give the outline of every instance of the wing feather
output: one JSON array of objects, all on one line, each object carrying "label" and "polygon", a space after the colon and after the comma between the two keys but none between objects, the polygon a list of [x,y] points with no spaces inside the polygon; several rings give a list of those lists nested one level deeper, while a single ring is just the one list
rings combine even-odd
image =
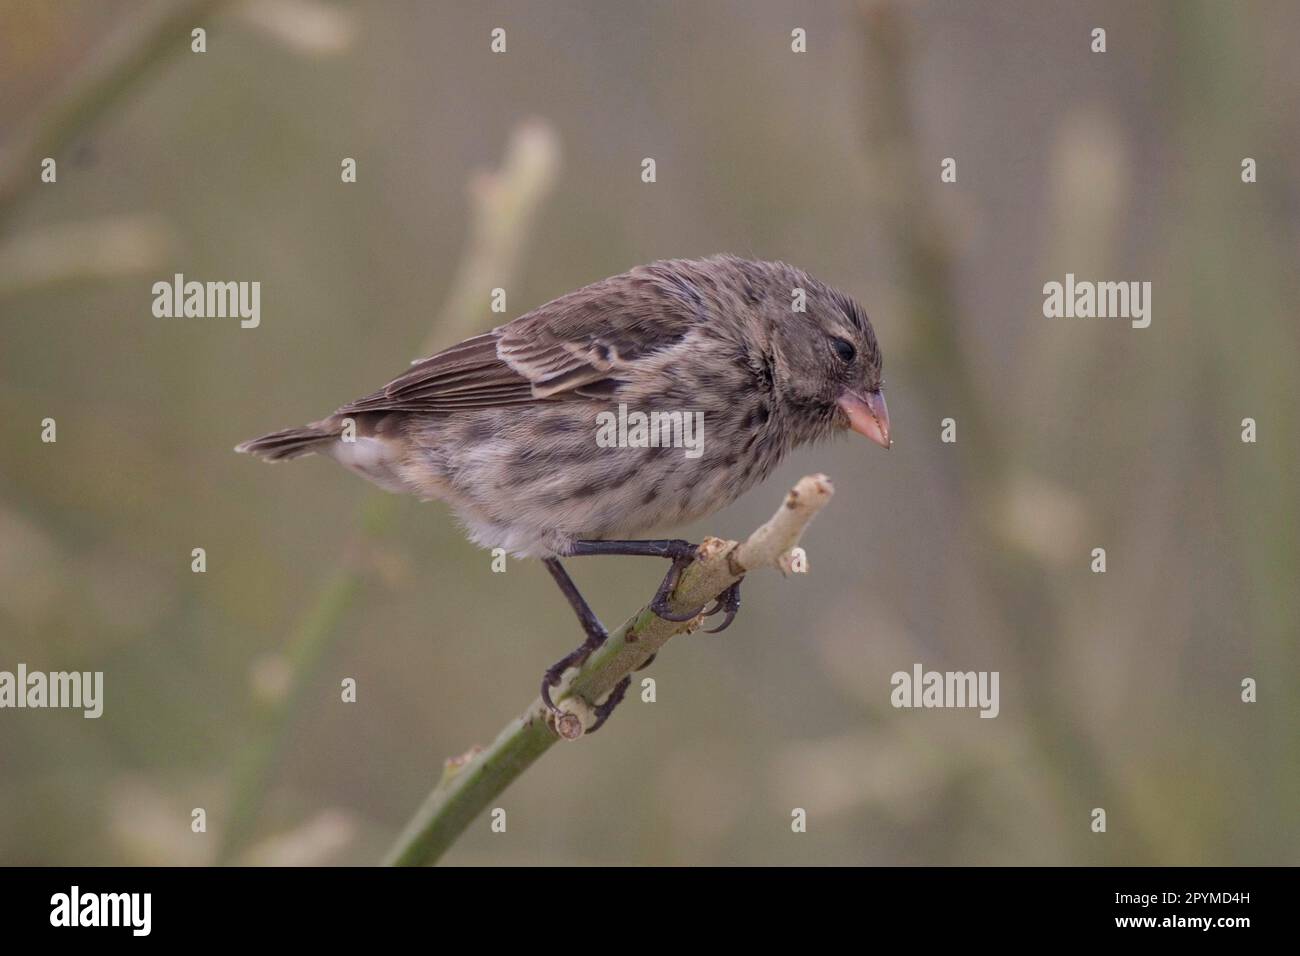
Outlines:
[{"label": "wing feather", "polygon": [[420,361],[378,391],[341,407],[337,415],[389,411],[434,413],[553,400],[577,400],[607,397],[636,370],[638,362],[681,343],[692,328],[709,317],[703,300],[690,279],[691,261],[654,263],[567,294],[490,332],[476,336]]}]

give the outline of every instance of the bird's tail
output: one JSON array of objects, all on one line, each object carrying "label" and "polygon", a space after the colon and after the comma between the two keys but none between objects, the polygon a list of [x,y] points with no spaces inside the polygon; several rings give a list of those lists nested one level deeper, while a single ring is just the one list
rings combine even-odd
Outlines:
[{"label": "bird's tail", "polygon": [[313,453],[318,445],[336,440],[341,431],[327,420],[304,426],[276,431],[242,443],[235,448],[235,452],[251,454],[268,461],[286,460]]}]

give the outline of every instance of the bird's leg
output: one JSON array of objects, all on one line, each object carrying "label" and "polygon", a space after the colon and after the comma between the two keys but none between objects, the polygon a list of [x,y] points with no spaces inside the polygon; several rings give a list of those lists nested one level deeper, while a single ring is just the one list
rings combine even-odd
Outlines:
[{"label": "bird's leg", "polygon": [[[558,713],[559,709],[553,702],[550,695],[551,688],[557,685],[568,668],[581,665],[607,638],[607,631],[580,593],[571,578],[557,559],[548,557],[544,562],[574,610],[587,636],[583,644],[550,667],[544,675],[541,690],[541,696],[548,709]],[[605,701],[594,709],[595,723],[585,732],[589,735],[600,728],[623,699],[631,681],[630,675],[623,678],[611,691]],[[644,669],[654,660],[655,655],[651,655],[637,670]]]},{"label": "bird's leg", "polygon": [[[547,708],[555,713],[561,712],[551,699],[550,689],[558,685],[565,671],[571,667],[580,665],[607,639],[607,632],[557,558],[547,558],[543,561],[572,607],[587,636],[583,644],[555,663],[545,672],[541,686],[541,697]],[[610,707],[605,716],[614,709]]]},{"label": "bird's leg", "polygon": [[[673,565],[661,583],[650,606],[652,611],[661,618],[676,622],[690,620],[701,612],[701,608],[685,615],[675,615],[669,609],[667,600],[678,581],[682,570],[697,554],[697,546],[681,539],[653,539],[649,540],[580,540],[575,542],[570,553],[575,556],[592,555],[619,555],[664,557],[672,559]],[[740,607],[740,580],[722,594],[705,616],[711,616],[721,611],[727,614],[722,623],[715,628],[707,629],[707,633],[719,633],[731,625]]]},{"label": "bird's leg", "polygon": [[662,581],[650,605],[651,611],[663,619],[675,622],[691,620],[703,610],[703,606],[684,614],[674,614],[670,609],[668,599],[679,580],[681,572],[697,556],[697,546],[681,539],[657,539],[653,540],[580,540],[573,542],[570,554],[574,556],[605,555],[650,556],[672,559],[672,565]]},{"label": "bird's leg", "polygon": [[681,539],[653,539],[649,540],[577,540],[571,543],[570,556],[610,555],[633,556],[650,556],[674,559],[687,557],[694,558],[699,546]]},{"label": "bird's leg", "polygon": [[[670,558],[672,563],[649,606],[652,612],[663,619],[675,622],[691,620],[704,610],[704,606],[682,615],[672,613],[668,600],[679,581],[681,572],[696,558],[698,546],[681,539],[654,539],[650,540],[579,540],[572,543],[569,556],[614,555]],[[575,612],[587,636],[583,644],[550,667],[542,678],[541,697],[548,709],[558,714],[561,710],[552,702],[550,690],[558,684],[569,667],[580,666],[607,638],[607,632],[557,558],[548,558],[543,561]],[[732,623],[740,607],[739,590],[741,581],[737,581],[720,595],[706,617],[724,611],[726,615],[722,623],[708,633],[719,633]],[[596,720],[586,733],[593,733],[600,728],[623,699],[630,684],[631,676],[627,675],[613,688],[605,701],[594,709]],[[653,654],[637,670],[647,668],[655,658]]]}]

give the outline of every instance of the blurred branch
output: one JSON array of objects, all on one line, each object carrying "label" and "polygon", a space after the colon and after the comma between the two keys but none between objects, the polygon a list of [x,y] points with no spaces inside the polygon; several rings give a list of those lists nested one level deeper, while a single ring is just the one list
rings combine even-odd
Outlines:
[{"label": "blurred branch", "polygon": [[346,49],[352,42],[357,31],[358,10],[316,0],[247,0],[237,7],[235,13],[240,20],[278,42],[291,51],[305,56],[322,56],[336,54]]},{"label": "blurred branch", "polygon": [[61,283],[105,279],[149,273],[158,269],[167,261],[168,251],[176,242],[174,232],[163,219],[149,215],[121,215],[56,225],[25,231],[0,244],[0,298]]},{"label": "blurred branch", "polygon": [[[500,794],[558,739],[579,739],[594,720],[594,709],[623,678],[646,664],[673,636],[698,628],[703,617],[676,623],[656,616],[647,605],[631,617],[594,652],[556,699],[563,714],[553,718],[539,697],[484,750],[476,749],[446,762],[442,777],[404,830],[385,861],[387,865],[415,866],[435,863],[493,799]],[[801,478],[773,516],[743,543],[706,538],[695,560],[685,568],[669,603],[677,615],[709,604],[748,572],[769,567],[788,574],[791,553],[810,522],[832,497],[833,487],[824,474]]]},{"label": "blurred branch", "polygon": [[56,156],[76,137],[118,102],[144,78],[172,55],[189,50],[189,33],[216,12],[228,0],[188,0],[146,24],[132,23],[120,31],[85,69],[77,73],[54,102],[18,138],[18,143],[0,155],[0,226],[8,218],[29,189],[39,184],[40,162],[45,157]]},{"label": "blurred branch", "polygon": [[[538,119],[521,123],[512,134],[500,171],[479,173],[472,182],[469,237],[466,251],[425,351],[433,350],[435,341],[451,344],[467,336],[478,326],[487,306],[490,286],[509,286],[517,271],[521,251],[541,203],[552,191],[559,169],[559,146],[552,128]],[[338,632],[338,625],[360,595],[365,563],[355,557],[394,522],[399,497],[395,495],[368,495],[353,542],[344,552],[352,557],[332,573],[294,631],[289,650],[291,665],[287,692],[257,715],[248,741],[236,763],[230,812],[218,854],[218,862],[229,862],[248,839],[256,823],[271,774],[304,687],[312,678],[315,667]]]},{"label": "blurred branch", "polygon": [[[954,447],[961,458],[960,489],[966,546],[980,551],[967,565],[1000,620],[1026,674],[1026,706],[1044,764],[1054,768],[1059,798],[1069,815],[1081,812],[1077,804],[1127,808],[1129,800],[1116,784],[1114,776],[1066,710],[1055,688],[1056,649],[1041,637],[1061,633],[1061,613],[1043,563],[1015,542],[1002,526],[1005,496],[1015,479],[1013,448],[993,424],[999,418],[981,393],[957,319],[955,260],[943,221],[930,198],[937,187],[937,160],[924,154],[908,96],[911,51],[907,8],[897,0],[859,0],[865,46],[866,90],[864,105],[869,155],[879,163],[879,181],[890,184],[880,200],[906,272],[911,326],[918,332],[917,371],[940,413],[961,418],[964,438]],[[1072,831],[1080,855],[1099,852],[1086,827],[1075,826]],[[1149,850],[1141,834],[1133,831],[1125,858],[1143,858]]]},{"label": "blurred branch", "polygon": [[529,120],[519,125],[499,171],[475,173],[469,185],[473,219],[468,240],[442,311],[443,321],[434,327],[424,341],[423,354],[430,354],[475,332],[489,288],[503,286],[516,274],[524,246],[531,234],[541,199],[549,194],[559,173],[560,151],[553,128],[538,120]]},{"label": "blurred branch", "polygon": [[[321,587],[314,602],[296,626],[289,641],[288,657],[289,671],[287,685],[282,692],[258,702],[254,712],[253,728],[235,762],[231,803],[217,852],[217,863],[227,862],[250,837],[260,811],[271,768],[282,749],[292,714],[296,712],[303,697],[304,688],[337,629],[338,623],[360,592],[364,576],[358,566],[338,568]],[[371,498],[367,502],[367,527],[376,529],[389,523],[389,515],[382,513],[382,499]]]},{"label": "blurred branch", "polygon": [[913,358],[927,382],[927,391],[940,407],[962,408],[963,443],[988,450],[986,461],[1000,462],[999,437],[989,425],[952,316],[956,315],[955,264],[948,228],[932,203],[925,201],[937,179],[937,161],[921,156],[908,89],[912,49],[908,31],[907,10],[895,0],[860,0],[865,45],[866,95],[864,103],[867,149],[879,174],[877,181],[883,184],[876,197],[884,221],[900,251],[909,309],[909,331],[917,337]]}]

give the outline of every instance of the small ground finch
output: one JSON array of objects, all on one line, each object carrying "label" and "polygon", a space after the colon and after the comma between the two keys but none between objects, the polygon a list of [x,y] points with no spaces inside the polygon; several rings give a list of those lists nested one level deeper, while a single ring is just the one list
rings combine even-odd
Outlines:
[{"label": "small ground finch", "polygon": [[[889,448],[889,420],[881,388],[881,355],[871,323],[855,301],[791,265],[720,256],[699,260],[669,260],[641,266],[560,297],[504,325],[422,360],[381,389],[308,426],[278,431],[239,445],[237,450],[275,461],[319,451],[390,491],[444,500],[456,512],[474,543],[545,560],[589,634],[586,643],[547,672],[542,695],[604,638],[604,631],[557,560],[561,556],[587,554],[653,554],[674,559],[674,572],[694,551],[686,542],[625,539],[708,516],[766,477],[790,449],[849,428]],[[675,577],[671,571],[653,605],[658,613]],[[738,591],[722,602],[729,624],[738,604]]]}]

